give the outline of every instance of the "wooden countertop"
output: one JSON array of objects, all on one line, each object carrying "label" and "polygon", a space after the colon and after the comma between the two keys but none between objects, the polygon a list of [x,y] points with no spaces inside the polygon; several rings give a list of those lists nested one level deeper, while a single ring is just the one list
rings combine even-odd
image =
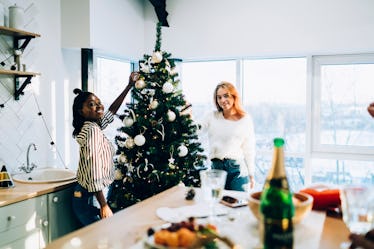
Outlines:
[{"label": "wooden countertop", "polygon": [[58,182],[54,183],[34,184],[30,184],[22,183],[14,181],[15,186],[11,188],[0,188],[0,207],[4,206],[25,200],[42,195],[58,191],[64,189],[68,187],[76,182],[74,179],[70,181]]},{"label": "wooden countertop", "polygon": [[[182,186],[176,186],[161,193],[120,211],[110,218],[102,220],[71,233],[60,238],[47,245],[46,249],[58,249],[62,248],[66,249],[73,248],[85,249],[98,248],[130,248],[134,249],[145,248],[140,241],[145,235],[148,228],[158,226],[166,222],[157,217],[156,210],[160,207],[170,207],[170,208],[190,205],[195,201],[188,201],[184,199],[187,189]],[[307,219],[303,222],[303,226],[309,228],[314,226],[305,233],[301,232],[306,237],[296,238],[298,244],[294,248],[311,249],[330,249],[339,248],[341,242],[348,238],[348,232],[342,220],[333,218],[325,217],[324,212],[320,212],[312,211]],[[251,227],[248,223],[248,219],[253,221],[254,217],[251,215],[248,207],[243,207],[238,209],[233,209],[235,211],[240,210],[242,216],[225,228],[230,230],[233,235],[241,231],[241,233],[247,241],[249,232],[257,229],[252,223]],[[318,223],[320,227],[316,229],[314,223]],[[298,233],[300,236],[300,228]],[[240,228],[238,229],[238,223]]]}]

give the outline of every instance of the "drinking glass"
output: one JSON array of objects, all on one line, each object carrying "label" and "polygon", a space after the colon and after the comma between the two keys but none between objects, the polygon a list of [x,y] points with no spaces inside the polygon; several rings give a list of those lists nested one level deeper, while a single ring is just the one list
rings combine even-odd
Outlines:
[{"label": "drinking glass", "polygon": [[223,170],[213,169],[208,169],[210,170],[206,170],[200,171],[200,175],[201,185],[204,196],[205,199],[209,201],[210,205],[210,217],[212,221],[216,215],[216,206],[222,197],[223,191],[225,185],[227,174],[227,172]]},{"label": "drinking glass", "polygon": [[[367,232],[374,227],[374,190],[373,186],[357,185],[346,185],[340,188],[340,193],[341,205],[343,216],[343,220],[347,227],[351,233],[362,234]],[[349,248],[350,242],[343,242],[340,248]]]}]

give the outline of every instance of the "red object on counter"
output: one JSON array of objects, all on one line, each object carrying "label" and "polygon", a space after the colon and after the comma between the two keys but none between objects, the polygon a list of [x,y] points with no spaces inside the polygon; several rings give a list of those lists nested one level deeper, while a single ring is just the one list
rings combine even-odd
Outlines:
[{"label": "red object on counter", "polygon": [[299,191],[302,192],[312,195],[314,199],[313,205],[312,209],[317,210],[327,210],[328,208],[332,208],[340,206],[341,201],[340,200],[339,189],[323,189],[307,188]]}]

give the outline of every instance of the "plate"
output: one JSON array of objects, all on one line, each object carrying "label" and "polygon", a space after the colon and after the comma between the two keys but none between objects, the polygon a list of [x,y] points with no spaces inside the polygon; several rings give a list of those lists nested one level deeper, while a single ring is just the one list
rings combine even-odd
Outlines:
[{"label": "plate", "polygon": [[[161,245],[154,242],[154,235],[147,236],[147,234],[144,239],[144,242],[145,248],[150,249],[186,249],[186,247],[173,247]],[[218,248],[223,249],[230,249],[230,248],[227,244],[222,241],[218,239],[215,240],[215,241],[218,247]],[[151,228],[156,232],[160,230],[163,229],[170,227],[171,223],[167,223],[155,228]]]},{"label": "plate", "polygon": [[[150,249],[187,249],[184,247],[172,247],[160,245],[155,243],[153,235],[149,236],[146,236],[146,238],[144,241],[145,248]],[[218,248],[223,249],[229,249],[231,248],[224,243],[223,242],[218,240],[216,243],[217,243]]]}]

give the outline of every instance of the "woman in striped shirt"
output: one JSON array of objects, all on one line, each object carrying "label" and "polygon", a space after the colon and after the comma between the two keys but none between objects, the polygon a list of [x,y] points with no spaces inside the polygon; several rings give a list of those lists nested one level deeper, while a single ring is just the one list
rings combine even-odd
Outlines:
[{"label": "woman in striped shirt", "polygon": [[[132,72],[129,78],[129,83],[123,91],[110,106],[108,111],[104,112],[104,107],[98,97],[94,94],[90,92],[84,92],[78,89],[73,90],[77,95],[74,100],[73,107],[73,128],[74,126],[73,136],[77,141],[80,147],[80,156],[77,174],[77,180],[78,184],[75,188],[73,199],[73,210],[80,221],[83,225],[87,225],[104,218],[111,217],[113,213],[106,201],[102,191],[113,182],[114,178],[113,156],[115,152],[113,145],[106,137],[102,131],[108,124],[112,122],[116,113],[123,102],[127,94],[140,75],[136,72]],[[100,210],[93,205],[93,197],[95,197],[100,205]]]}]

